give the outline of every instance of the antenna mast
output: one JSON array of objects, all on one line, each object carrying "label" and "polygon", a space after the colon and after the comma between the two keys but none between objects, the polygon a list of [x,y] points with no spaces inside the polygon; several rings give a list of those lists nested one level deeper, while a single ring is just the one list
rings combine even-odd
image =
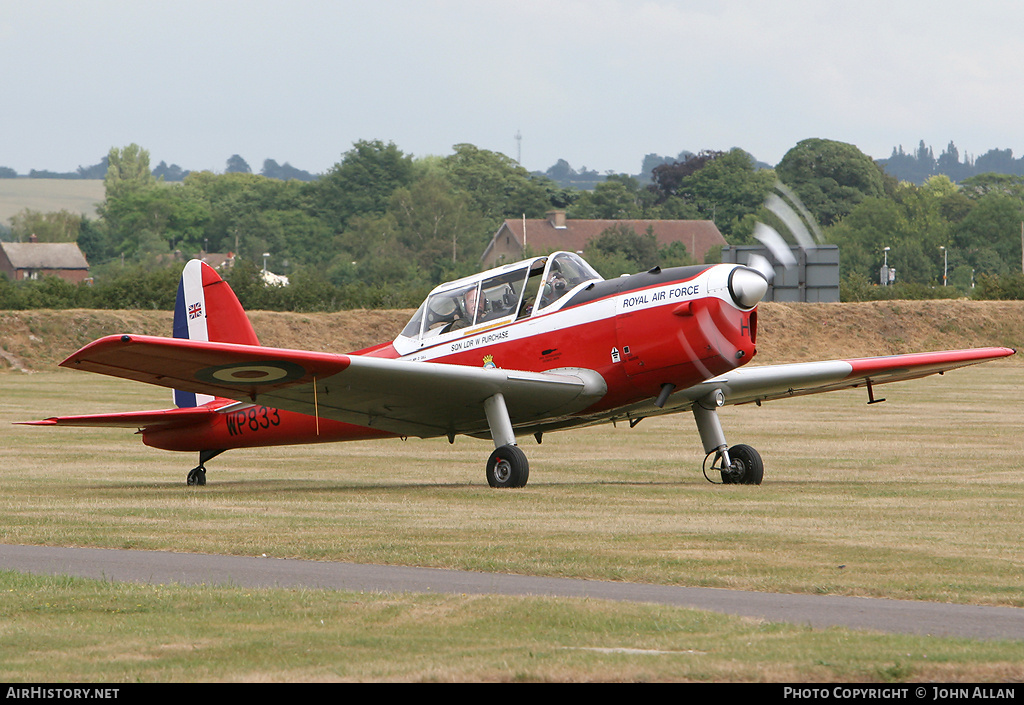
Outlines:
[{"label": "antenna mast", "polygon": [[518,129],[515,138],[517,145],[517,163],[522,164],[521,159],[521,145],[522,137],[521,133]]}]

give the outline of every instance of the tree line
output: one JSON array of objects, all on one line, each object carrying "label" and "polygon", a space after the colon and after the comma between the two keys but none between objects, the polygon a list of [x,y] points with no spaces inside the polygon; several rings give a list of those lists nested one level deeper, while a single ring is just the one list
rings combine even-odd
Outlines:
[{"label": "tree line", "polygon": [[921,140],[916,150],[906,153],[901,145],[894,147],[890,158],[878,161],[887,173],[902,181],[907,181],[920,185],[932,176],[943,175],[958,183],[966,179],[984,174],[1000,174],[1018,176],[1024,176],[1024,158],[1014,158],[1012,149],[991,149],[976,158],[966,153],[961,161],[959,150],[952,140],[937,158],[933,148]]},{"label": "tree line", "polygon": [[[75,172],[55,172],[47,170],[29,170],[28,178],[73,180],[74,179],[90,179],[95,180],[104,179],[109,168],[109,157],[105,156],[97,164],[86,167],[79,166]],[[285,180],[294,179],[304,181],[312,181],[319,177],[309,172],[293,167],[287,161],[283,165],[272,159],[265,159],[260,174],[269,178]],[[190,172],[175,164],[168,165],[164,160],[152,169],[153,176],[157,179],[169,182],[182,182]],[[252,173],[251,166],[239,155],[235,154],[228,159],[226,165],[225,173]],[[10,179],[19,178],[19,174],[12,168],[0,166],[0,179]]]},{"label": "tree line", "polygon": [[[95,221],[72,215],[24,212],[12,220],[12,238],[25,239],[32,232],[43,241],[76,241],[89,259],[94,280],[90,288],[54,283],[0,283],[0,307],[170,307],[182,260],[208,252],[236,252],[236,266],[227,277],[247,308],[311,311],[358,307],[412,307],[434,284],[477,271],[484,247],[505,218],[540,218],[553,209],[563,209],[570,219],[713,219],[730,244],[752,244],[755,224],[763,221],[785,230],[763,203],[778,181],[793,189],[820,225],[825,241],[840,244],[843,298],[950,296],[1020,297],[1020,227],[1024,214],[1024,176],[984,174],[957,183],[945,176],[932,176],[921,185],[898,181],[853,145],[814,138],[798,144],[772,169],[742,150],[690,152],[655,163],[648,178],[611,174],[588,190],[563,186],[545,175],[528,172],[508,156],[466,144],[455,145],[450,155],[415,158],[391,142],[357,141],[330,170],[315,180],[279,179],[251,173],[240,164],[226,173],[190,172],[177,184],[154,177],[147,151],[137,145],[111,149],[106,159],[105,196]],[[658,248],[650,235],[615,227],[593,242],[584,254],[605,276],[691,261],[684,247]],[[888,263],[897,270],[897,287],[875,287],[886,246]],[[288,287],[265,287],[259,274],[265,260],[269,269],[292,278]]]}]

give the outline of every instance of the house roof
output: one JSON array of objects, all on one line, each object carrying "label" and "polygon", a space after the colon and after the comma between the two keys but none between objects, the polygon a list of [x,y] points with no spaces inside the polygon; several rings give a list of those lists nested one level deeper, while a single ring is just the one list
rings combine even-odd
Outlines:
[{"label": "house roof", "polygon": [[0,243],[0,246],[15,269],[26,269],[73,270],[88,269],[89,265],[76,243]]},{"label": "house roof", "polygon": [[[660,248],[677,241],[685,245],[690,256],[701,260],[710,249],[726,246],[727,242],[713,222],[706,220],[606,220],[558,219],[559,224],[564,222],[564,227],[556,227],[554,218],[539,219],[506,219],[498,233],[508,229],[521,247],[528,247],[531,251],[545,253],[558,250],[573,251],[583,251],[589,242],[611,227],[626,225],[639,234],[645,234],[650,227]],[[495,240],[493,238],[484,255],[486,259]]]},{"label": "house roof", "polygon": [[208,253],[201,253],[200,259],[215,269],[219,270],[224,268],[233,266],[235,257],[234,252],[222,253]]}]

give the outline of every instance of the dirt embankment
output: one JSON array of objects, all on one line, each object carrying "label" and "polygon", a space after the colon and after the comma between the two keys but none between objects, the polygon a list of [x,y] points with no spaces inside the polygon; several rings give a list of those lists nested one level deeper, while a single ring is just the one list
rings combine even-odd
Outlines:
[{"label": "dirt embankment", "polygon": [[755,363],[794,362],[991,346],[1019,348],[1024,344],[1024,301],[994,301],[936,300],[822,304],[764,303],[759,308],[758,354]]},{"label": "dirt embankment", "polygon": [[[792,362],[986,346],[1024,346],[1024,302],[945,301],[903,301],[839,304],[799,304],[765,303],[759,307],[757,364]],[[172,324],[171,312],[74,310],[68,311],[0,311],[0,370],[48,370],[86,343],[105,335],[125,333],[169,336]],[[255,311],[249,314],[262,345],[330,352],[349,352],[392,339],[406,323],[413,311],[358,310],[329,314],[299,314]],[[1024,354],[1014,358],[1024,362]]]},{"label": "dirt embankment", "polygon": [[[0,370],[19,369],[30,371],[51,369],[73,352],[96,339],[107,335],[127,333],[162,336],[172,335],[173,312],[128,310],[120,311],[92,310],[31,310],[27,311],[0,311]],[[328,352],[350,352],[393,339],[412,315],[412,310],[355,310],[331,314],[303,314],[257,311],[248,313],[262,345]]]}]

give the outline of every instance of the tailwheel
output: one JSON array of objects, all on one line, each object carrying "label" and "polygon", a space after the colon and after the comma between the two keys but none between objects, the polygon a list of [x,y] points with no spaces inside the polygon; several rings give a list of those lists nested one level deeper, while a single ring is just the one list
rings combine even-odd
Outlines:
[{"label": "tailwheel", "polygon": [[728,454],[730,461],[729,468],[721,468],[722,484],[739,484],[760,485],[763,479],[764,467],[760,454],[751,446],[740,444],[729,449]]},{"label": "tailwheel", "polygon": [[514,445],[503,445],[492,452],[487,462],[486,473],[488,484],[495,488],[516,488],[526,486],[529,475],[528,461],[524,452]]},{"label": "tailwheel", "polygon": [[190,471],[187,476],[187,486],[206,486],[206,471],[204,466],[200,465]]},{"label": "tailwheel", "polygon": [[225,452],[223,448],[222,449],[206,450],[199,452],[199,465],[193,469],[188,473],[186,482],[188,486],[206,486],[206,472],[205,463]]}]

